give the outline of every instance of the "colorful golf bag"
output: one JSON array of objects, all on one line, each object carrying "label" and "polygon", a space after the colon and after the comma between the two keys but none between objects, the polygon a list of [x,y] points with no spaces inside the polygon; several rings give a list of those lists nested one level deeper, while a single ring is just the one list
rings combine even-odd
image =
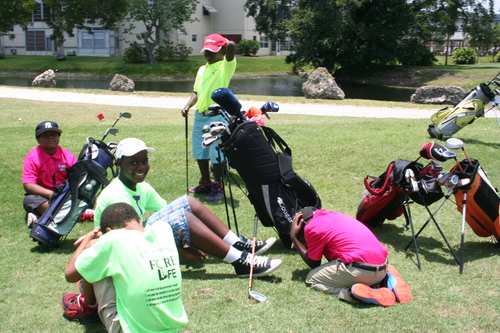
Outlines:
[{"label": "colorful golf bag", "polygon": [[61,237],[68,235],[78,221],[83,212],[89,208],[93,208],[95,199],[101,188],[109,184],[106,169],[114,164],[115,160],[112,151],[113,147],[110,147],[101,141],[88,138],[88,142],[83,148],[79,156],[79,160],[68,171],[68,179],[56,189],[49,201],[49,208],[36,220],[30,233],[30,237],[42,246],[52,248],[58,245]]},{"label": "colorful golf bag", "polygon": [[443,194],[441,189],[434,178],[427,174],[423,166],[420,162],[397,159],[389,164],[385,172],[378,177],[365,176],[364,181],[366,190],[362,193],[362,200],[357,210],[356,219],[360,221],[369,227],[372,228],[381,226],[385,220],[393,220],[404,214],[404,202],[410,199],[419,204],[424,205],[429,205],[443,197]]},{"label": "colorful golf bag", "polygon": [[432,138],[445,139],[450,137],[469,124],[471,124],[476,118],[483,117],[485,112],[484,107],[494,99],[495,95],[489,87],[485,84],[481,83],[474,89],[459,103],[452,108],[448,107],[440,110],[431,116],[432,125],[430,124],[427,131]]},{"label": "colorful golf bag", "polygon": [[450,171],[462,179],[470,179],[470,183],[464,186],[455,187],[454,195],[458,211],[463,212],[464,203],[466,208],[466,212],[465,219],[475,234],[481,237],[487,237],[493,235],[498,242],[500,239],[500,218],[499,214],[500,204],[500,197],[496,188],[494,188],[477,160],[470,158],[460,162],[461,170],[457,165]]},{"label": "colorful golf bag", "polygon": [[316,191],[310,183],[295,173],[292,166],[292,152],[286,143],[275,131],[268,127],[259,125],[253,121],[247,121],[237,125],[230,135],[223,136],[221,147],[230,164],[238,173],[246,185],[247,195],[255,210],[262,224],[267,227],[274,227],[285,246],[290,247],[291,241],[289,236],[292,220],[297,211],[307,206],[321,207],[321,201]]}]

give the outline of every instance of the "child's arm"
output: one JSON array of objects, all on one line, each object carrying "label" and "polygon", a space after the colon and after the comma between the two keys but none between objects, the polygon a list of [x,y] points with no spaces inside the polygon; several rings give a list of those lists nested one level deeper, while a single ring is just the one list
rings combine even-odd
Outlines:
[{"label": "child's arm", "polygon": [[225,56],[226,60],[230,62],[231,61],[234,59],[236,50],[236,45],[234,41],[230,41],[228,40],[226,47],[226,52]]},{"label": "child's arm", "polygon": [[102,234],[99,228],[95,228],[85,236],[81,241],[78,247],[75,251],[69,262],[65,271],[65,277],[68,282],[76,282],[82,278],[81,274],[76,270],[75,263],[79,255],[87,248],[91,247]]}]

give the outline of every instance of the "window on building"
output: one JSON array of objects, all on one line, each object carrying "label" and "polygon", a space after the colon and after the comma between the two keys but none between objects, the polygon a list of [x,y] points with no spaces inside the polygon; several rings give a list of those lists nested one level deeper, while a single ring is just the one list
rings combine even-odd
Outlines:
[{"label": "window on building", "polygon": [[32,11],[32,21],[35,22],[42,22],[43,20],[47,15],[48,7],[44,5],[44,3],[43,2],[35,4],[37,5],[36,9]]},{"label": "window on building", "polygon": [[26,41],[26,50],[29,51],[45,51],[46,49],[46,44],[45,31],[29,30],[27,30],[25,35]]},{"label": "window on building", "polygon": [[82,30],[78,31],[78,46],[79,52],[94,53],[107,53],[110,47],[117,47],[109,44],[114,44],[115,39],[111,39],[111,43],[109,36],[109,30],[104,30],[100,28],[93,28],[90,33],[88,30]]},{"label": "window on building", "polygon": [[260,48],[269,48],[269,41],[268,37],[262,36],[260,36]]},{"label": "window on building", "polygon": [[192,35],[192,42],[196,42],[197,40],[197,35]]},{"label": "window on building", "polygon": [[293,45],[293,41],[288,37],[284,39],[286,40],[281,40],[280,43],[280,50],[283,51],[291,51]]}]

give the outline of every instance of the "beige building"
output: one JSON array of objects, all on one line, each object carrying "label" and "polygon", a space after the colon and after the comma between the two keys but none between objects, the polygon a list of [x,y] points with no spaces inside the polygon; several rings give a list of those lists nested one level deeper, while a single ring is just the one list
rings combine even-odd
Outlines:
[{"label": "beige building", "polygon": [[[289,51],[289,44],[285,42],[269,42],[267,38],[256,33],[253,17],[246,17],[246,13],[243,7],[245,0],[200,0],[196,7],[194,15],[199,21],[185,25],[187,31],[186,35],[179,33],[171,35],[171,39],[174,44],[183,44],[193,48],[193,54],[197,55],[201,49],[205,36],[214,33],[218,33],[237,43],[243,39],[259,41],[261,46],[257,55],[287,55]],[[118,24],[116,28],[109,30],[105,30],[98,27],[93,28],[93,34],[88,33],[87,30],[77,30],[74,37],[66,36],[64,47],[67,55],[86,56],[100,56],[109,57],[122,56],[124,51],[136,37],[124,34],[122,25]],[[25,32],[18,26],[14,31],[15,38],[11,40],[6,36],[0,36],[5,55],[13,54],[24,55],[56,55],[54,41],[50,39],[52,31],[43,21],[44,10],[42,2],[40,9],[33,13],[31,24]],[[141,30],[142,22],[137,22],[137,31]]]}]

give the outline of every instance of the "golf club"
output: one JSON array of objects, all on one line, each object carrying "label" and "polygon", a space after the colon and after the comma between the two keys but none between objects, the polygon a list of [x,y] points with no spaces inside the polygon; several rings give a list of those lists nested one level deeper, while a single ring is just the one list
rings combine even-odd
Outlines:
[{"label": "golf club", "polygon": [[[109,133],[116,135],[119,133],[117,132],[116,132],[117,134],[115,134],[111,130],[122,117],[127,118],[131,118],[132,116],[132,114],[130,112],[124,111],[125,112],[121,112],[109,130],[109,131],[107,130],[104,135],[102,139],[103,142],[104,140]],[[117,129],[115,130],[118,131]]]},{"label": "golf club", "polygon": [[279,110],[279,106],[277,103],[268,101],[268,102],[265,103],[260,109],[265,116],[269,119],[270,119],[270,114],[269,116],[267,112],[278,112]]},{"label": "golf club", "polygon": [[[462,140],[455,138],[448,138],[446,142],[446,148],[451,149],[463,149],[463,145],[464,145]],[[463,170],[463,168],[462,167],[455,156],[454,158],[457,165],[462,172]],[[470,164],[470,159],[469,162]]]},{"label": "golf club", "polygon": [[[209,133],[207,133],[203,135],[202,147],[205,148],[207,148],[215,142],[219,140],[220,139],[216,136],[209,135],[211,134]],[[207,135],[208,134],[208,136],[204,136]]]},{"label": "golf club", "polygon": [[258,222],[258,216],[259,215],[255,214],[254,223],[254,227],[252,243],[252,247],[251,262],[249,280],[248,292],[249,298],[255,300],[259,302],[264,302],[267,298],[266,296],[260,293],[256,292],[252,290],[253,275],[254,265],[255,252],[256,244],[256,238]]},{"label": "golf club", "polygon": [[188,161],[188,118],[186,114],[185,121],[185,159],[186,179],[186,190],[188,194],[189,192],[189,180]]}]

